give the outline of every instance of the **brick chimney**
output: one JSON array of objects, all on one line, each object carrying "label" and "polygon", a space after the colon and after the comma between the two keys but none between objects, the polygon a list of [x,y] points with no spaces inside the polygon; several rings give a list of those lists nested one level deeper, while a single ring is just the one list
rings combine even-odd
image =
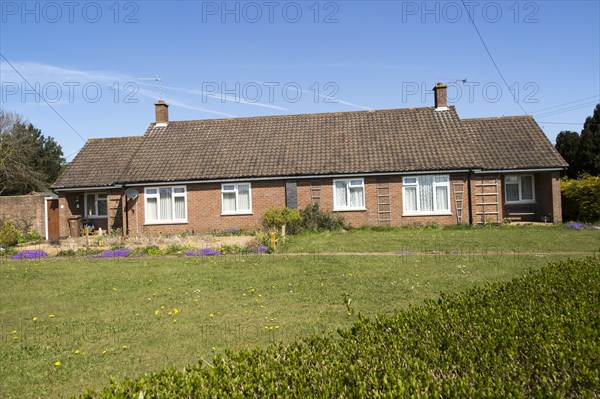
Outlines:
[{"label": "brick chimney", "polygon": [[435,100],[435,107],[436,111],[443,111],[448,110],[447,103],[447,85],[441,83],[437,83],[437,85],[433,88]]},{"label": "brick chimney", "polygon": [[168,109],[169,105],[164,102],[164,100],[160,99],[155,105],[156,125],[161,126],[165,126],[167,125],[169,120],[168,115]]}]

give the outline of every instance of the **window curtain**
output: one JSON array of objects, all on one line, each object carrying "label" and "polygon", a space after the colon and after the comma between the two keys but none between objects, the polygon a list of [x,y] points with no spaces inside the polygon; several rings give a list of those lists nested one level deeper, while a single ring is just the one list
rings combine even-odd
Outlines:
[{"label": "window curtain", "polygon": [[179,196],[180,197],[175,197],[174,202],[175,200],[175,219],[180,220],[184,220],[186,217],[185,201],[185,197]]},{"label": "window curtain", "polygon": [[532,176],[521,176],[521,180],[522,200],[533,200],[533,181]]},{"label": "window curtain", "polygon": [[506,200],[509,201],[518,201],[519,199],[519,188],[518,184],[512,183],[507,183],[506,186]]},{"label": "window curtain", "polygon": [[336,206],[339,207],[344,207],[348,206],[347,189],[347,181],[336,181],[335,183],[336,197]]},{"label": "window curtain", "polygon": [[363,196],[364,191],[363,187],[351,187],[350,190],[350,204],[348,204],[352,207],[364,207],[364,194]]},{"label": "window curtain", "polygon": [[226,212],[235,212],[236,208],[236,205],[235,192],[224,192],[223,195],[223,211]]},{"label": "window curtain", "polygon": [[417,210],[417,187],[415,186],[407,186],[404,190],[404,203],[405,211],[410,212],[416,212]]},{"label": "window curtain", "polygon": [[237,211],[249,211],[250,209],[250,190],[249,185],[245,184],[243,185],[238,185],[238,207]]},{"label": "window curtain", "polygon": [[87,216],[92,216],[96,215],[96,210],[95,195],[93,194],[88,194],[87,197],[87,203],[86,201],[87,209]]},{"label": "window curtain", "polygon": [[448,198],[448,187],[444,186],[437,186],[436,189],[436,211],[448,211],[449,209]]},{"label": "window curtain", "polygon": [[147,211],[146,219],[154,221],[158,219],[158,205],[157,207],[158,199],[155,197],[149,197],[147,198],[147,202],[146,213]]},{"label": "window curtain", "polygon": [[419,199],[420,207],[420,211],[425,212],[431,212],[434,210],[433,203],[433,176],[420,176],[419,179],[420,198]]},{"label": "window curtain", "polygon": [[160,220],[173,220],[173,207],[172,192],[171,188],[159,188],[160,204]]}]

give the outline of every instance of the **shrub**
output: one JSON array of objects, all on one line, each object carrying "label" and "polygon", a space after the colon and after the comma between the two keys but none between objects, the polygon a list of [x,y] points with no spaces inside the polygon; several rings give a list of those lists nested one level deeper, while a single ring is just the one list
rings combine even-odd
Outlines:
[{"label": "shrub", "polygon": [[158,246],[154,245],[147,245],[149,246],[142,247],[135,251],[137,254],[151,256],[159,256],[163,254],[163,252]]},{"label": "shrub", "polygon": [[321,210],[319,204],[310,204],[300,211],[301,221],[296,223],[292,223],[289,229],[290,234],[298,233],[305,230],[316,232],[341,230],[348,229],[349,225],[341,214],[335,214],[331,212]]},{"label": "shrub", "polygon": [[297,210],[288,208],[287,207],[281,208],[270,207],[263,216],[263,225],[266,229],[271,230],[279,230],[283,226],[292,224],[296,222],[300,222],[301,218],[300,214]]},{"label": "shrub", "polygon": [[75,250],[71,249],[66,249],[68,250],[60,250],[57,254],[58,257],[73,257],[77,255],[77,253]]},{"label": "shrub", "polygon": [[392,316],[380,316],[371,321],[363,317],[349,330],[340,331],[340,337],[309,337],[285,346],[281,344],[259,349],[226,352],[225,357],[215,356],[209,368],[204,360],[181,369],[171,368],[133,380],[114,381],[100,393],[86,392],[80,398],[171,397],[354,397],[467,398],[492,397],[537,398],[556,397],[593,398],[600,392],[600,368],[596,367],[600,353],[598,323],[600,272],[600,256],[556,263],[504,284],[497,283],[458,294],[442,295],[438,301],[430,301]]},{"label": "shrub", "polygon": [[593,222],[600,219],[600,176],[593,176],[586,174],[577,179],[572,179],[564,178],[561,183],[561,188],[563,212],[563,220],[575,220],[589,222]]},{"label": "shrub", "polygon": [[7,219],[0,219],[0,246],[12,246],[16,245],[19,241],[20,233],[15,227],[11,220]]},{"label": "shrub", "polygon": [[164,250],[164,254],[169,255],[182,255],[186,253],[187,251],[194,250],[194,248],[188,245],[175,244],[171,244],[167,246],[168,247]]}]

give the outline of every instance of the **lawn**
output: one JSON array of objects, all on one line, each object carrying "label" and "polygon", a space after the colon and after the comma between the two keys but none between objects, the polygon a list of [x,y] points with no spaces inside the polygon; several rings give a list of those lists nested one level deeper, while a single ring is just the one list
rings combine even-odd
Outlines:
[{"label": "lawn", "polygon": [[307,253],[324,252],[330,253],[343,252],[355,253],[408,251],[415,253],[450,252],[473,253],[546,253],[555,252],[576,253],[600,250],[600,230],[574,230],[562,225],[505,225],[495,226],[470,226],[406,228],[394,228],[377,231],[366,228],[352,229],[348,231],[300,234],[289,238],[285,251],[292,253],[297,252]]},{"label": "lawn", "polygon": [[[555,260],[566,258],[564,254],[541,254],[524,246],[523,251],[492,251],[476,254],[465,251],[407,252],[394,256],[348,256],[316,251],[309,255],[258,255],[215,257],[185,257],[102,259],[85,258],[6,261],[0,262],[0,388],[4,398],[31,398],[75,395],[88,387],[98,389],[111,378],[133,377],[173,365],[179,367],[203,358],[210,362],[212,354],[226,350],[267,345],[278,341],[289,342],[298,336],[332,334],[356,321],[359,313],[371,317],[377,314],[390,314],[429,298],[437,298],[440,291],[455,292],[489,281],[504,281]],[[371,240],[382,253],[398,248],[392,232],[352,231],[347,233],[314,235],[314,240],[325,242],[333,237],[342,248],[351,248],[363,239]],[[555,247],[562,252],[570,248],[574,253],[597,250],[599,233],[549,228],[538,241],[544,241],[554,234],[565,234]],[[425,242],[427,232],[431,240],[444,239],[444,233],[459,233],[463,230],[406,230]],[[290,247],[310,237],[302,236],[290,240]],[[536,240],[537,229],[529,229],[529,242]],[[501,242],[509,246],[510,235],[503,235]],[[478,238],[494,237],[486,232]],[[514,234],[515,241],[524,235]]]}]

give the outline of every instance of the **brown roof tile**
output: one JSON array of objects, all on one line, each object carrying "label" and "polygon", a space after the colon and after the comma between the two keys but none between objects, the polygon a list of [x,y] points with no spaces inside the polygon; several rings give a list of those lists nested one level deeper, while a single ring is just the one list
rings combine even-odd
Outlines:
[{"label": "brown roof tile", "polygon": [[52,188],[85,187],[94,187],[109,186],[121,182],[122,173],[132,157],[144,137],[140,136],[133,136],[131,137],[108,138],[92,139],[88,140],[85,145],[59,178],[52,186]]},{"label": "brown roof tile", "polygon": [[132,183],[290,176],[464,169],[504,169],[562,167],[567,165],[531,117],[505,117],[460,120],[453,107],[441,112],[431,107],[424,108],[258,117],[169,122],[165,127],[151,125],[143,137],[92,140],[86,145],[53,187],[103,186],[118,183]]}]

